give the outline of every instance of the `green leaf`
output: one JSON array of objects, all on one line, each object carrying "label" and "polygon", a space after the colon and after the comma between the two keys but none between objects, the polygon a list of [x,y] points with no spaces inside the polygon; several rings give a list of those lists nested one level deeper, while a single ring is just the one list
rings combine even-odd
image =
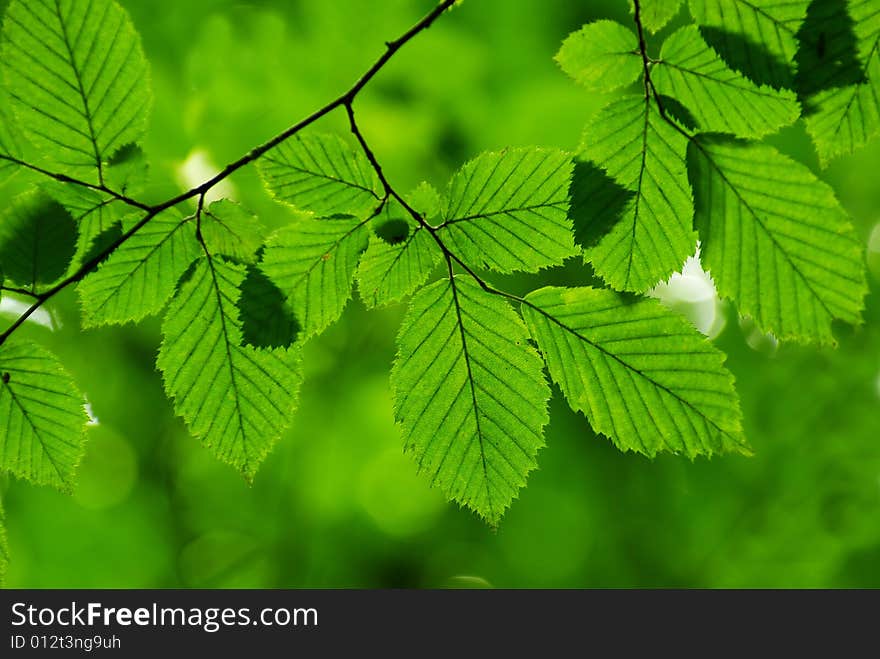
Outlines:
[{"label": "green leaf", "polygon": [[636,81],[642,73],[643,65],[640,57],[638,40],[633,31],[616,22],[608,20],[600,20],[583,26],[580,30],[569,35],[565,40],[555,58],[562,70],[580,84],[592,91],[609,92],[628,85]]},{"label": "green leaf", "polygon": [[875,0],[852,0],[848,5],[852,19],[861,70],[859,80],[856,84],[828,89],[820,92],[808,100],[809,113],[806,119],[807,130],[815,143],[822,165],[826,166],[835,157],[854,153],[880,134],[880,13],[877,9]]},{"label": "green leaf", "polygon": [[360,151],[356,151],[336,135],[296,135],[268,153],[257,163],[265,185],[277,200],[288,203],[298,210],[311,212],[319,216],[342,214],[364,217],[380,205],[382,187],[366,156]]},{"label": "green leaf", "polygon": [[84,427],[88,418],[84,409],[84,400],[71,377],[65,372],[55,356],[41,346],[33,343],[11,339],[0,346],[0,469],[37,484],[54,486],[65,491],[72,490],[74,473],[84,453]]},{"label": "green leaf", "polygon": [[401,243],[392,244],[374,235],[370,237],[368,248],[361,259],[357,274],[360,295],[368,309],[396,302],[411,294],[427,280],[442,256],[440,249],[427,230],[413,222],[408,222],[410,232]]},{"label": "green leaf", "polygon": [[242,325],[236,308],[245,274],[245,266],[228,263],[218,259],[202,258],[197,264],[190,279],[184,283],[170,305],[162,326],[164,339],[156,362],[163,375],[166,391],[174,400],[175,410],[187,423],[191,431],[221,460],[239,469],[248,481],[252,480],[258,468],[286,427],[296,406],[301,377],[298,352],[291,349],[262,350],[243,344]]},{"label": "green leaf", "polygon": [[[176,211],[166,212],[155,217],[111,254],[96,270],[84,278],[78,288],[82,309],[82,323],[85,328],[108,324],[122,324],[132,321],[137,322],[150,315],[160,312],[174,292],[178,281],[201,252],[195,236],[195,224],[191,217],[184,221]],[[126,230],[130,229],[140,218],[127,220]]]},{"label": "green leaf", "polygon": [[[682,0],[640,0],[640,15],[643,26],[652,32],[656,33],[666,25],[672,18],[676,16],[680,8]],[[631,0],[631,13],[634,13],[634,4]]]},{"label": "green leaf", "polygon": [[348,216],[338,216],[329,218],[302,220],[279,230],[267,241],[261,268],[273,283],[283,292],[301,327],[303,339],[319,333],[340,317],[351,294],[352,282],[361,252],[366,249],[369,233],[366,220]]},{"label": "green leaf", "polygon": [[609,437],[618,448],[652,456],[664,450],[692,457],[730,451],[750,453],[741,431],[741,414],[732,376],[723,366],[725,357],[683,317],[652,300],[626,298],[613,292],[586,287],[569,289],[546,287],[529,294],[521,308],[530,332],[544,355],[552,378],[559,386],[573,409],[584,413],[595,431]]},{"label": "green leaf", "polygon": [[594,269],[607,283],[616,289],[643,292],[680,269],[685,261],[694,251],[697,239],[693,226],[693,203],[686,168],[687,139],[664,119],[653,101],[642,96],[629,96],[615,101],[601,110],[586,129],[582,150],[584,154],[604,169],[611,178],[633,194],[628,200],[620,221],[586,254]]},{"label": "green leaf", "polygon": [[40,186],[46,193],[65,208],[76,224],[78,233],[75,252],[70,264],[70,268],[76,268],[85,261],[99,238],[118,225],[125,216],[131,214],[132,208],[122,202],[100,192],[79,186],[51,181]]},{"label": "green leaf", "polygon": [[407,197],[408,203],[427,220],[437,217],[442,212],[443,200],[439,192],[430,184],[426,182],[421,182]]},{"label": "green leaf", "polygon": [[[3,30],[2,63],[14,110],[26,135],[59,169],[93,181],[101,180],[104,164],[117,148],[140,139],[144,131],[151,102],[148,65],[142,50],[139,36],[125,11],[114,0],[12,0],[6,12]],[[82,172],[92,168],[98,168],[96,172]]]},{"label": "green leaf", "polygon": [[759,86],[728,67],[713,49],[706,44],[696,26],[688,26],[678,30],[667,39],[661,50],[661,61],[652,69],[652,81],[660,94],[672,97],[680,102],[690,111],[702,130],[730,133],[743,137],[760,138],[794,122],[799,117],[800,109],[794,93],[787,90],[779,91],[765,85]]},{"label": "green leaf", "polygon": [[52,283],[64,275],[73,256],[76,239],[76,226],[73,219],[63,207],[40,191],[36,190],[18,195],[0,216],[0,259],[7,279],[19,285],[34,288]]},{"label": "green leaf", "polygon": [[535,456],[544,443],[542,431],[548,420],[546,405],[551,393],[544,377],[542,360],[530,345],[523,322],[503,299],[484,292],[467,278],[458,276],[431,284],[413,297],[398,337],[398,353],[391,376],[396,417],[402,428],[406,451],[414,456],[420,473],[424,473],[452,499],[472,509],[492,525],[496,525],[536,465]]},{"label": "green leaf", "polygon": [[443,238],[454,252],[474,267],[483,267],[506,273],[516,271],[537,272],[540,268],[561,264],[565,258],[576,254],[571,223],[568,217],[569,189],[573,167],[570,155],[560,150],[533,148],[517,148],[498,152],[486,152],[464,165],[450,180],[442,213],[444,222],[439,229]]},{"label": "green leaf", "polygon": [[233,201],[222,200],[212,203],[202,211],[201,233],[210,253],[226,256],[241,262],[255,262],[257,252],[262,245],[265,237],[265,230],[258,218]]},{"label": "green leaf", "polygon": [[701,33],[718,51],[730,67],[740,72],[756,83],[769,85],[776,88],[792,88],[793,78],[792,63],[798,50],[797,32],[804,20],[811,0],[718,0],[689,0],[689,7],[694,19],[702,28]]},{"label": "green leaf", "polygon": [[689,150],[690,174],[695,196],[697,228],[700,234],[702,261],[713,278],[721,295],[733,299],[742,313],[751,316],[765,332],[772,332],[780,339],[808,339],[832,344],[831,321],[837,317],[849,323],[859,323],[866,289],[863,248],[831,188],[816,178],[805,166],[777,152],[772,147],[705,136],[693,141]]}]

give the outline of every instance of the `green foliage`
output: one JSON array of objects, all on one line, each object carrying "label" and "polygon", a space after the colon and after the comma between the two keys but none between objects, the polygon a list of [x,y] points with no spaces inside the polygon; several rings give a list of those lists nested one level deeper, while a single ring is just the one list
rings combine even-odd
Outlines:
[{"label": "green foliage", "polygon": [[608,92],[633,83],[638,77],[643,66],[638,56],[638,43],[636,35],[629,29],[613,21],[601,20],[584,26],[580,31],[572,34],[564,41],[555,58],[562,70],[583,86],[593,91]]},{"label": "green foliage", "polygon": [[652,80],[659,93],[676,99],[689,110],[702,130],[729,133],[742,137],[757,138],[771,133],[794,122],[801,113],[794,93],[787,90],[780,91],[766,85],[757,85],[727,66],[704,40],[696,26],[686,26],[673,33],[663,44],[659,61],[652,70]]},{"label": "green foliage", "polygon": [[240,317],[237,308],[241,285],[245,277],[245,268],[206,255],[199,260],[189,280],[184,283],[170,305],[162,326],[163,342],[156,362],[163,374],[166,391],[174,400],[175,411],[187,422],[190,429],[219,459],[236,467],[250,481],[287,424],[296,405],[301,378],[298,352],[284,348],[261,350],[244,344]]},{"label": "green foliage", "polygon": [[742,435],[739,406],[731,374],[723,367],[724,355],[695,330],[687,320],[652,300],[631,301],[613,292],[586,288],[543,288],[527,296],[522,309],[531,334],[544,354],[552,378],[558,383],[573,409],[584,412],[594,429],[610,438],[622,450],[633,450],[652,457],[659,451],[681,452],[691,457],[729,451],[751,452]]},{"label": "green foliage", "polygon": [[281,229],[268,240],[260,268],[287,298],[287,302],[299,321],[305,338],[322,331],[339,317],[351,295],[353,279],[360,255],[366,248],[369,235],[367,220],[349,216],[336,216],[322,219],[305,219]]},{"label": "green foliage", "polygon": [[3,28],[2,66],[14,111],[27,137],[62,171],[100,181],[104,165],[113,153],[123,146],[139,140],[144,131],[151,101],[148,66],[141,47],[140,38],[124,10],[113,0],[80,1],[76,0],[13,0],[7,8]]},{"label": "green foliage", "polygon": [[76,225],[63,207],[40,191],[36,190],[21,194],[0,215],[0,262],[7,280],[19,285],[33,289],[54,282],[64,274],[73,256],[74,245],[76,241]]},{"label": "green foliage", "polygon": [[[104,324],[121,324],[132,321],[139,321],[148,316],[160,312],[173,293],[180,278],[201,252],[196,238],[194,217],[182,222],[177,212],[166,212],[153,219],[140,231],[118,249],[95,271],[84,278],[78,288],[82,307],[82,322],[84,327],[93,327]],[[125,229],[130,230],[136,222],[131,219]]]},{"label": "green foliage", "polygon": [[[586,253],[597,274],[615,289],[644,292],[682,267],[683,262],[694,252],[697,238],[693,228],[693,201],[687,178],[686,163],[687,139],[661,116],[655,101],[649,97],[626,96],[604,107],[586,127],[581,152],[602,167],[612,179],[618,183],[626,205],[620,221],[593,247]],[[583,220],[595,222],[598,218],[591,217]]]},{"label": "green foliage", "polygon": [[[824,49],[833,52],[847,52],[851,38],[855,40],[855,52],[857,63],[853,84],[841,86],[838,81],[830,80],[830,88],[823,89],[808,99],[807,106],[810,111],[806,119],[806,127],[815,143],[823,165],[838,156],[855,152],[880,134],[880,15],[873,0],[849,0],[847,4],[848,14],[836,14],[830,32],[835,36],[824,45]],[[807,76],[815,70],[811,68],[804,72]]]},{"label": "green foliage", "polygon": [[342,214],[363,217],[379,205],[381,188],[378,178],[364,154],[355,151],[337,135],[297,135],[274,149],[260,161],[259,168],[266,186],[276,199],[288,203],[299,210],[310,211],[319,216]]},{"label": "green foliage", "polygon": [[760,327],[784,339],[808,339],[832,343],[831,321],[836,318],[855,324],[860,322],[864,296],[867,292],[861,246],[846,215],[830,187],[818,180],[807,168],[769,147],[710,136],[693,141],[689,153],[695,195],[697,225],[703,241],[703,257],[722,294],[736,300],[741,312],[753,316]]},{"label": "green foliage", "polygon": [[413,298],[398,337],[398,353],[391,376],[396,418],[403,429],[405,449],[415,460],[421,473],[425,474],[451,498],[479,513],[490,525],[496,525],[525,482],[527,474],[536,467],[535,455],[544,444],[543,428],[548,421],[546,405],[551,393],[542,372],[542,360],[529,344],[524,324],[505,300],[485,292],[466,277],[458,276],[427,286]]},{"label": "green foliage", "polygon": [[[482,152],[454,172],[442,196],[427,183],[403,197],[359,126],[359,94],[398,49],[393,47],[354,86],[289,130],[248,151],[207,182],[157,203],[134,198],[146,191],[147,161],[140,144],[151,102],[148,67],[131,20],[113,0],[12,0],[6,12],[0,48],[5,85],[0,91],[0,179],[21,168],[37,182],[0,213],[0,262],[7,292],[35,303],[0,335],[1,469],[35,482],[70,489],[83,446],[83,397],[49,352],[13,337],[35,309],[77,283],[84,328],[142,320],[166,308],[157,363],[175,410],[203,445],[250,481],[291,420],[301,383],[300,348],[342,316],[356,280],[365,307],[381,307],[412,297],[400,331],[391,379],[394,409],[407,452],[434,486],[496,527],[538,462],[551,393],[543,366],[577,412],[622,451],[700,455],[750,453],[734,382],[723,353],[681,316],[642,296],[680,270],[697,248],[721,295],[779,340],[833,343],[832,321],[859,324],[867,290],[861,244],[834,192],[803,165],[757,142],[804,117],[822,162],[864,145],[880,126],[876,84],[880,79],[880,16],[866,0],[852,0],[817,32],[818,1],[690,0],[693,23],[675,30],[652,59],[645,34],[663,29],[679,12],[681,1],[634,0],[632,28],[607,20],[591,22],[565,39],[555,59],[563,71],[591,93],[634,91],[605,101],[586,128],[576,160],[563,149],[534,147]],[[254,162],[271,197],[299,212],[255,215],[230,199],[212,202],[219,183]],[[509,278],[532,292],[522,297],[490,285],[480,272],[535,274],[583,253],[591,272],[580,262],[535,279]],[[333,112],[346,115],[353,139],[311,132],[311,123]],[[443,4],[396,44],[416,36],[448,7]],[[592,273],[626,295],[584,286]],[[457,151],[452,127],[436,148]],[[854,77],[826,73],[843,62]],[[539,287],[560,280],[573,287]]]},{"label": "green foliage", "polygon": [[561,264],[564,259],[576,253],[568,213],[569,203],[568,192],[573,166],[570,155],[558,150],[518,148],[496,153],[485,153],[464,165],[452,178],[448,186],[442,211],[443,223],[438,231],[460,257],[474,267],[487,268],[504,273],[516,271],[535,272],[541,268]]},{"label": "green foliage", "polygon": [[51,485],[65,491],[72,489],[75,470],[84,452],[84,426],[87,419],[83,406],[83,398],[72,379],[64,370],[54,355],[39,345],[25,341],[7,341],[0,352],[0,409],[4,432],[0,436],[0,469],[40,485]]}]

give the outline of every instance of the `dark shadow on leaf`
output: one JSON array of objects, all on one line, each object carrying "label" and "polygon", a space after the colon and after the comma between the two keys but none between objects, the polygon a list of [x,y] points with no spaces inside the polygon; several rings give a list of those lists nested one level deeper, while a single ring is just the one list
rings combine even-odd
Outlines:
[{"label": "dark shadow on leaf", "polygon": [[144,153],[139,145],[132,143],[128,143],[118,148],[108,159],[108,165],[112,167],[119,166],[144,159]]},{"label": "dark shadow on leaf", "polygon": [[141,190],[145,185],[149,170],[145,154],[140,146],[136,144],[130,143],[120,147],[108,158],[108,166],[105,172],[105,176],[110,187],[118,189],[124,193],[130,190]]},{"label": "dark shadow on leaf", "polygon": [[576,160],[572,182],[570,187],[571,199],[570,216],[573,222],[576,242],[583,248],[588,249],[596,245],[621,217],[630,199],[634,196],[633,192],[622,187],[607,175],[601,168],[586,160]]},{"label": "dark shadow on leaf", "polygon": [[393,245],[401,243],[406,239],[409,234],[409,223],[401,219],[390,219],[377,226],[375,230],[377,236],[387,243]]},{"label": "dark shadow on leaf", "polygon": [[28,286],[52,283],[64,275],[74,255],[77,236],[76,222],[64,207],[40,190],[19,195],[7,208],[3,224],[0,228],[0,261],[7,279],[21,286]]},{"label": "dark shadow on leaf", "polygon": [[746,36],[709,26],[702,26],[700,31],[705,40],[721,57],[729,67],[738,71],[757,84],[762,85],[769,85],[775,88],[791,88],[793,81],[793,69],[789,64]]},{"label": "dark shadow on leaf", "polygon": [[695,131],[699,129],[698,123],[690,111],[677,100],[669,96],[661,95],[660,102],[667,115],[674,119],[680,124],[691,131]]},{"label": "dark shadow on leaf", "polygon": [[810,97],[823,90],[848,86],[864,82],[864,70],[858,59],[857,41],[854,31],[854,24],[846,8],[846,3],[836,0],[814,0],[809,6],[806,18],[797,34],[800,45],[796,58],[797,68],[795,86],[806,115],[811,111]]},{"label": "dark shadow on leaf", "polygon": [[288,347],[295,342],[300,330],[299,324],[288,305],[284,295],[258,267],[250,265],[241,287],[241,296],[238,305],[243,332],[243,344],[259,348],[269,348]]},{"label": "dark shadow on leaf", "polygon": [[82,260],[83,263],[87,263],[101,254],[108,250],[111,245],[122,236],[122,229],[121,224],[117,222],[96,236],[87,250]]}]

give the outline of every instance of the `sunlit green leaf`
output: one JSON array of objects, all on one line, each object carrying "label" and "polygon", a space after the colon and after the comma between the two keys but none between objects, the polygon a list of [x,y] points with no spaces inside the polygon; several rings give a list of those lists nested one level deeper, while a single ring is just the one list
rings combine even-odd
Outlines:
[{"label": "sunlit green leaf", "polygon": [[630,300],[611,291],[588,288],[547,288],[530,293],[521,307],[530,332],[542,352],[554,381],[559,385],[573,409],[583,412],[595,430],[610,438],[622,451],[631,450],[652,456],[663,450],[692,456],[731,451],[750,453],[741,431],[741,415],[732,376],[724,367],[724,356],[683,317],[650,299]]},{"label": "sunlit green leaf", "polygon": [[556,61],[565,72],[580,84],[593,91],[608,92],[635,82],[642,71],[642,61],[638,53],[638,39],[632,30],[618,23],[608,20],[600,20],[586,25],[578,31],[568,36],[556,56]]},{"label": "sunlit green leaf", "polygon": [[72,490],[75,470],[84,452],[84,429],[87,418],[83,405],[84,400],[71,377],[66,373],[54,355],[38,344],[12,339],[0,345],[0,469],[37,484],[54,486],[66,491]]},{"label": "sunlit green leaf", "polygon": [[568,217],[569,189],[573,167],[570,155],[560,150],[533,148],[519,148],[496,152],[484,153],[466,164],[453,176],[449,184],[442,213],[444,222],[438,233],[456,253],[473,267],[487,268],[503,272],[522,271],[535,272],[541,268],[561,264],[564,259],[577,253],[574,244],[571,223]]},{"label": "sunlit green leaf", "polygon": [[548,420],[546,405],[551,393],[543,375],[541,359],[528,342],[526,329],[507,301],[486,293],[466,277],[459,276],[432,284],[414,296],[398,337],[398,352],[391,378],[397,420],[403,428],[405,449],[416,461],[419,469],[450,498],[474,510],[490,524],[495,526],[525,483],[528,473],[536,467],[535,455],[544,444],[543,429]]},{"label": "sunlit green leaf", "polygon": [[302,135],[298,134],[266,154],[259,162],[259,168],[266,186],[276,199],[287,203],[301,211],[309,211],[319,216],[346,214],[360,217],[367,215],[379,205],[381,198],[381,186],[377,176],[361,151],[354,149],[336,135]]},{"label": "sunlit green leaf", "polygon": [[859,324],[866,290],[863,248],[830,186],[818,180],[806,167],[766,146],[707,136],[693,141],[689,150],[690,173],[695,195],[696,220],[702,243],[702,260],[722,295],[735,301],[741,313],[752,316],[761,328],[783,339],[808,339],[828,343],[832,342],[831,321],[837,319]]}]

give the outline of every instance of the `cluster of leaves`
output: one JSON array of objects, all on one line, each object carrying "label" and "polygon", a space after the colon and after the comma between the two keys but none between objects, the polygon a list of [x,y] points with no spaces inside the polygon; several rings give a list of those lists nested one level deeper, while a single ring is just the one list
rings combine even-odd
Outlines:
[{"label": "cluster of leaves", "polygon": [[[615,289],[643,293],[679,269],[700,240],[702,261],[723,297],[731,299],[765,331],[784,339],[833,343],[832,320],[858,323],[866,290],[863,249],[833,191],[806,167],[758,140],[804,117],[822,161],[855,149],[880,130],[879,13],[866,2],[835,3],[835,16],[818,21],[810,15],[825,12],[825,1],[759,2],[752,0],[690,0],[689,9],[696,23],[676,29],[664,40],[657,59],[648,54],[644,28],[657,32],[677,13],[680,3],[643,0],[634,6],[637,24],[633,30],[611,21],[593,22],[566,40],[556,59],[576,81],[595,91],[614,91],[642,79],[637,93],[622,96],[601,110],[586,127],[581,149],[584,175],[574,186],[579,205],[575,214],[587,258],[599,276]],[[827,73],[852,47],[858,51],[859,82],[840,87],[839,76]]]},{"label": "cluster of leaves", "polygon": [[[694,24],[669,35],[657,60],[648,57],[641,28],[660,29],[678,6],[673,2],[636,2],[636,31],[608,21],[591,23],[565,41],[557,60],[579,83],[606,92],[643,80],[638,93],[615,99],[589,124],[578,158],[556,149],[516,148],[479,155],[455,172],[442,194],[426,182],[406,196],[394,191],[357,126],[352,105],[359,87],[335,104],[348,111],[357,147],[336,136],[293,130],[258,159],[259,172],[272,196],[307,215],[269,235],[255,216],[230,200],[205,205],[205,185],[157,206],[134,200],[148,172],[136,146],[146,128],[151,97],[148,66],[130,19],[113,0],[11,0],[5,17],[2,38],[0,174],[52,172],[0,215],[0,258],[7,288],[32,297],[38,307],[67,284],[78,284],[84,327],[133,322],[165,311],[157,365],[176,411],[207,448],[250,480],[291,419],[298,400],[301,346],[340,317],[355,287],[370,309],[410,298],[391,375],[395,411],[407,451],[436,486],[495,526],[537,464],[551,392],[544,368],[575,409],[620,448],[652,456],[663,450],[692,456],[731,451],[748,453],[736,392],[722,354],[685,319],[646,297],[636,297],[677,271],[701,239],[702,255],[722,293],[777,337],[830,342],[832,318],[858,323],[865,287],[860,247],[832,191],[804,167],[756,140],[801,117],[792,62],[809,2],[691,1]],[[36,483],[69,489],[84,448],[84,398],[52,353],[14,335],[17,324],[0,336],[0,469]],[[825,158],[840,152],[840,141],[823,128],[846,96],[846,119],[853,149],[876,130],[877,14],[854,1],[848,11],[859,39],[863,78],[804,96],[808,126]],[[612,289],[543,287],[521,298],[497,289],[479,273],[536,272],[583,255]],[[710,31],[727,46],[722,59],[707,42]],[[727,5],[753,7],[749,15],[724,10]],[[823,46],[837,53],[837,35]]]}]

